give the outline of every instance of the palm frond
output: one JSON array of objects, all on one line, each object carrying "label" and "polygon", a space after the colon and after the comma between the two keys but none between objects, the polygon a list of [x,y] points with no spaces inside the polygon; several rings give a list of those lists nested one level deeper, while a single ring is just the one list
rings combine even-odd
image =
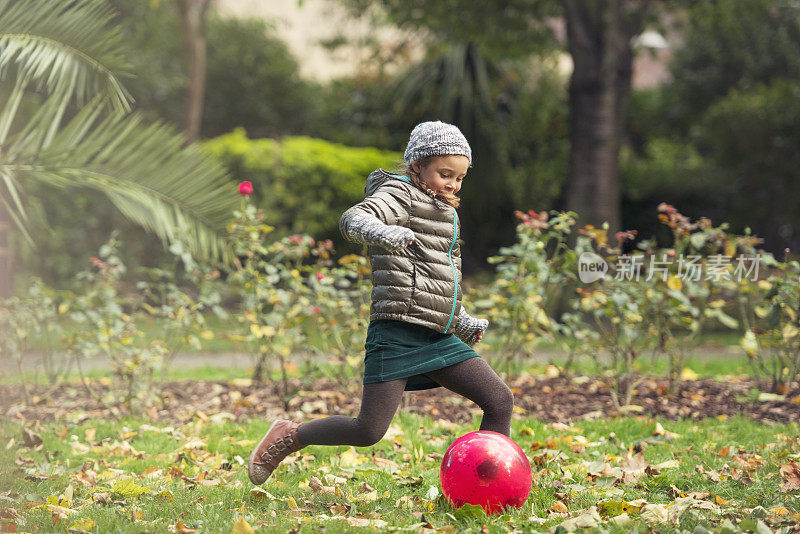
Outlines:
[{"label": "palm frond", "polygon": [[[5,188],[0,190],[0,202],[10,215],[12,220],[19,229],[24,238],[32,245],[35,244],[28,230],[28,218],[20,194],[18,185],[12,174],[0,168],[0,182]],[[7,194],[2,194],[3,190]]]},{"label": "palm frond", "polygon": [[59,130],[45,148],[36,148],[37,144],[13,139],[8,144],[4,160],[0,163],[0,176],[14,176],[28,188],[37,185],[61,187],[88,187],[105,193],[122,213],[136,223],[153,232],[166,242],[180,240],[201,258],[224,258],[228,255],[220,235],[237,204],[236,191],[220,164],[193,145],[182,149],[183,137],[172,128],[160,123],[146,125],[139,114],[111,114],[103,117],[104,104],[98,96]]},{"label": "palm frond", "polygon": [[0,0],[0,79],[4,78],[12,67],[16,67],[16,78],[49,94],[60,94],[66,99],[65,105],[74,98],[80,104],[102,93],[118,111],[129,111],[131,98],[119,80],[129,69],[119,28],[109,25],[115,13],[104,0]]},{"label": "palm frond", "polygon": [[500,63],[484,56],[475,44],[455,42],[448,43],[430,51],[426,59],[408,69],[392,91],[391,99],[394,103],[395,113],[399,116],[409,115],[418,116],[421,110],[432,113],[441,120],[458,124],[466,135],[474,134],[482,117],[495,120],[497,112],[491,93],[490,78],[499,79],[503,77],[506,70]]}]

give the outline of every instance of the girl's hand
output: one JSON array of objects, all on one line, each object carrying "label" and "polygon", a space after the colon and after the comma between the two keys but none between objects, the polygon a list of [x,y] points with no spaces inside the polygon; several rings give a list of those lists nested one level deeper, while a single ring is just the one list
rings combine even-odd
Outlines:
[{"label": "girl's hand", "polygon": [[483,332],[481,331],[479,331],[476,336],[475,343],[477,343],[481,341],[482,340]]}]

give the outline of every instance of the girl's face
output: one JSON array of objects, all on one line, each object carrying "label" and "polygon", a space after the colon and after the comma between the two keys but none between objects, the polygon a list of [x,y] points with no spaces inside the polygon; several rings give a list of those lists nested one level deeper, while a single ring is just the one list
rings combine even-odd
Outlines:
[{"label": "girl's face", "polygon": [[422,166],[417,162],[412,163],[413,170],[419,174],[423,182],[432,190],[439,195],[448,196],[453,196],[461,190],[462,181],[466,175],[469,165],[469,160],[466,156],[460,155],[447,155],[445,156],[438,156],[427,163],[427,165]]}]

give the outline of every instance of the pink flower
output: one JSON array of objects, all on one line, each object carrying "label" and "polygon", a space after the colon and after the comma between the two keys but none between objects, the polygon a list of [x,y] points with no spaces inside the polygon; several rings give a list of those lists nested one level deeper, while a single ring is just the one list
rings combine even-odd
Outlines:
[{"label": "pink flower", "polygon": [[322,273],[317,273],[316,275],[317,279],[321,281],[323,278],[324,277]]},{"label": "pink flower", "polygon": [[239,184],[238,189],[239,190],[239,194],[245,196],[249,196],[253,191],[253,187],[251,182],[249,181],[244,181]]},{"label": "pink flower", "polygon": [[662,202],[657,206],[657,210],[660,212],[665,212],[669,214],[672,214],[677,213],[677,209],[675,207],[664,202]]},{"label": "pink flower", "polygon": [[547,222],[548,218],[548,214],[544,211],[537,213],[533,210],[529,210],[527,214],[519,210],[515,210],[514,214],[517,218],[523,220],[522,224],[537,230],[547,228],[549,226]]},{"label": "pink flower", "polygon": [[628,240],[633,240],[637,234],[637,230],[632,230],[628,231],[616,232],[615,237],[621,245]]}]

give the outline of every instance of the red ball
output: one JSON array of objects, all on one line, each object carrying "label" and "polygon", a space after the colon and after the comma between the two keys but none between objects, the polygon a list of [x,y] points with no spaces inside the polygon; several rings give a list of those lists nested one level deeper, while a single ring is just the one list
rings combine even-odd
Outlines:
[{"label": "red ball", "polygon": [[532,485],[532,474],[529,460],[521,448],[510,438],[500,433],[492,431],[475,431],[460,437],[450,446],[443,457],[440,469],[440,478],[443,494],[456,509],[466,503],[482,506],[488,514],[500,512],[503,507],[521,507],[529,495]]}]

